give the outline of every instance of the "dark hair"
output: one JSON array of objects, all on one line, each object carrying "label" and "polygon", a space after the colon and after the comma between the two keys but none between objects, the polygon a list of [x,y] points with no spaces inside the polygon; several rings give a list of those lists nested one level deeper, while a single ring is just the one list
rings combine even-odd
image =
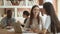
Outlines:
[{"label": "dark hair", "polygon": [[47,2],[43,4],[43,8],[45,9],[47,16],[48,14],[51,18],[51,32],[55,33],[55,26],[57,29],[57,23],[58,25],[59,21],[56,14],[53,6],[50,2]]},{"label": "dark hair", "polygon": [[[30,17],[30,24],[32,24],[32,21],[34,17],[33,10],[35,7],[40,7],[38,5],[34,5],[31,10]],[[40,18],[38,13],[37,20],[38,20],[38,24],[39,24]]]},{"label": "dark hair", "polygon": [[7,12],[7,17],[8,19],[12,17],[12,12],[13,11],[9,10]]},{"label": "dark hair", "polygon": [[11,10],[7,10],[7,13],[12,13],[12,11]]},{"label": "dark hair", "polygon": [[29,16],[29,12],[28,11],[24,11],[23,14],[24,15]]}]

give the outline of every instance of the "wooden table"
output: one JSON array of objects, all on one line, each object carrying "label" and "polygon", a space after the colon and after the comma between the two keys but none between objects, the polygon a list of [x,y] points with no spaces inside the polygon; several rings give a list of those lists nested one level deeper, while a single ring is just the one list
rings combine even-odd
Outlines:
[{"label": "wooden table", "polygon": [[0,29],[0,34],[22,34],[20,33],[10,32],[4,29]]},{"label": "wooden table", "polygon": [[[22,34],[20,33],[10,32],[5,29],[1,29],[0,27],[0,34]],[[35,33],[21,33],[24,34],[37,34]]]}]

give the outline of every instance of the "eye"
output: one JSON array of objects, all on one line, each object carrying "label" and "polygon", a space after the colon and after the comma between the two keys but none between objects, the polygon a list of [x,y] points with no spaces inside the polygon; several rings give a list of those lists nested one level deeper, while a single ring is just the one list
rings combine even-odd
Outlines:
[{"label": "eye", "polygon": [[34,10],[36,10],[35,8]]}]

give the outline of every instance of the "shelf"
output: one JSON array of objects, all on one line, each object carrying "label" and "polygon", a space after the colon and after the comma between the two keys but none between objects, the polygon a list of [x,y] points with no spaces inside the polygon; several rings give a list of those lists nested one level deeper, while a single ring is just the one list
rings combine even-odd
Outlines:
[{"label": "shelf", "polygon": [[[0,8],[32,8],[32,6],[0,6]],[[42,4],[41,6],[38,7],[43,8]]]},{"label": "shelf", "polygon": [[[31,9],[33,5],[36,5],[36,1],[38,0],[34,1],[36,0],[28,1],[30,0],[25,0],[26,3],[27,4],[22,6],[21,4],[16,6],[17,5],[11,5],[11,3],[8,3],[11,1],[6,2],[6,0],[3,0],[3,4],[5,5],[0,6],[0,10],[5,8],[9,9],[7,8],[13,8],[14,10],[14,16],[15,18],[19,16],[17,16],[18,14],[18,8],[24,8],[29,9],[27,8]],[[43,8],[43,6],[41,5],[38,7]],[[4,9],[4,11],[5,11],[5,10]],[[21,16],[20,15],[20,17],[21,17]]]},{"label": "shelf", "polygon": [[31,8],[33,6],[0,6],[0,8]]}]

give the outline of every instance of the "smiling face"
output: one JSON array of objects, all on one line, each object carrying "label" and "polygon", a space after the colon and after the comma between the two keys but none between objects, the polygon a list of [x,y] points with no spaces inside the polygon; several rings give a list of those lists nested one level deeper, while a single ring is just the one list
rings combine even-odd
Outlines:
[{"label": "smiling face", "polygon": [[23,18],[26,18],[27,16],[23,14]]},{"label": "smiling face", "polygon": [[39,7],[35,7],[33,10],[33,13],[36,18],[37,16],[38,15],[40,10]]}]

